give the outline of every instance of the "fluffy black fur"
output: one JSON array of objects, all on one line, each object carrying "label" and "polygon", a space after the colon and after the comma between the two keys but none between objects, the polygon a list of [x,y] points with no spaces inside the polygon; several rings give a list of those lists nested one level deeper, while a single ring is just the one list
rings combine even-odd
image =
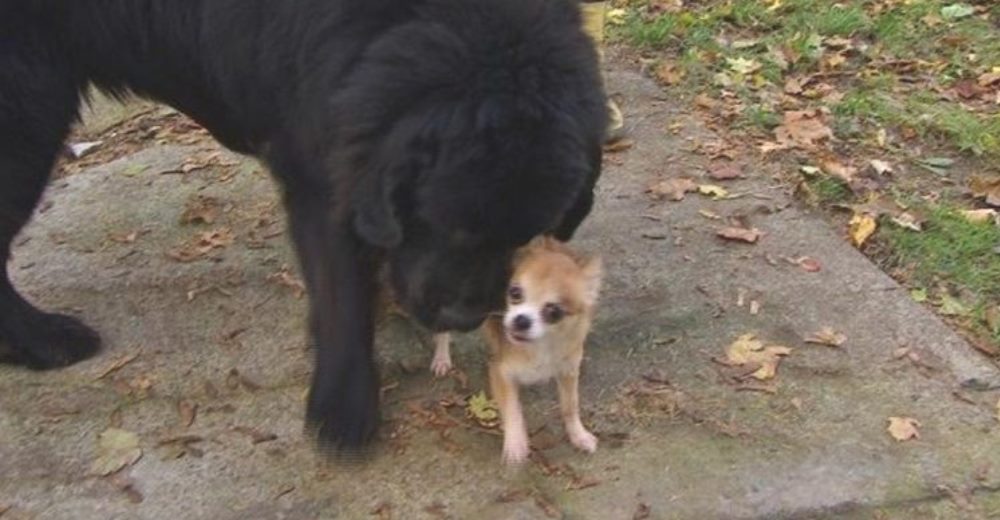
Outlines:
[{"label": "fluffy black fur", "polygon": [[0,0],[0,259],[0,339],[8,345],[12,361],[40,370],[67,365],[92,355],[99,347],[98,335],[75,318],[40,311],[15,291],[5,271],[11,242],[32,214],[88,84],[118,96],[134,94],[171,104],[207,128],[226,147],[264,159],[282,185],[294,242],[310,296],[310,331],[317,357],[306,417],[326,447],[362,447],[372,438],[378,423],[378,377],[372,354],[374,301],[378,268],[387,262],[394,291],[406,309],[433,330],[472,329],[501,301],[511,251],[543,231],[567,240],[589,211],[600,166],[600,143],[607,116],[595,52],[581,30],[576,5],[559,0]]}]

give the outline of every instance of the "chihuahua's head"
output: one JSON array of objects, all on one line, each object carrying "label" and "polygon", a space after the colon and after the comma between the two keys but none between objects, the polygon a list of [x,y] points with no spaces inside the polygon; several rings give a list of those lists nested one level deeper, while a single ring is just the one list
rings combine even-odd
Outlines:
[{"label": "chihuahua's head", "polygon": [[550,237],[538,237],[518,251],[514,260],[514,272],[506,295],[507,303],[503,321],[504,331],[508,340],[516,344],[529,344],[554,335],[560,336],[589,327],[593,309],[596,304],[603,272],[601,259],[597,257],[582,258],[560,242]]}]

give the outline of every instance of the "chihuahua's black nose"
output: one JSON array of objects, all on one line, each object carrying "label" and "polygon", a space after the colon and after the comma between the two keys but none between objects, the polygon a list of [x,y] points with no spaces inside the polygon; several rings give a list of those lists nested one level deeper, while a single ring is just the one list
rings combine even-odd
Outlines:
[{"label": "chihuahua's black nose", "polygon": [[513,327],[515,331],[522,332],[526,331],[531,328],[532,322],[531,318],[526,315],[523,314],[515,316],[513,320]]}]

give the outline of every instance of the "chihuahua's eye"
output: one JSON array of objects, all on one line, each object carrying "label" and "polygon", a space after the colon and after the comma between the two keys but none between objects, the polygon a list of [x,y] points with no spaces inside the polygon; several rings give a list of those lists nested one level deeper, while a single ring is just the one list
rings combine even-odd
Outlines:
[{"label": "chihuahua's eye", "polygon": [[515,285],[516,286],[511,286],[508,290],[508,297],[511,303],[516,304],[521,303],[523,299],[523,291],[520,287]]},{"label": "chihuahua's eye", "polygon": [[549,324],[554,324],[562,320],[565,315],[565,310],[559,304],[550,303],[545,305],[542,311],[542,316],[544,321]]}]

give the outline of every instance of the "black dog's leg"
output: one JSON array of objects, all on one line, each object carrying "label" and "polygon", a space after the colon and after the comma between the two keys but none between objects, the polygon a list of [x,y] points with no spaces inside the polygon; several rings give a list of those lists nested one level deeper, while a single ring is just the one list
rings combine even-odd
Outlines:
[{"label": "black dog's leg", "polygon": [[58,73],[61,69],[42,62],[44,54],[15,39],[12,45],[22,44],[21,51],[0,56],[0,137],[0,260],[0,343],[4,343],[7,351],[3,361],[25,365],[34,369],[47,369],[68,365],[94,354],[99,346],[99,339],[96,333],[73,317],[39,311],[13,288],[6,268],[14,238],[30,217],[45,188],[54,160],[78,108],[78,93],[71,78]]},{"label": "black dog's leg", "polygon": [[315,364],[307,411],[307,422],[317,435],[322,447],[341,452],[352,452],[366,445],[375,434],[379,420],[379,380],[373,356],[375,275],[376,262],[347,225],[336,223],[331,215],[331,205],[323,190],[291,189],[286,195],[294,242],[306,280],[310,303],[310,330],[315,351]]}]

